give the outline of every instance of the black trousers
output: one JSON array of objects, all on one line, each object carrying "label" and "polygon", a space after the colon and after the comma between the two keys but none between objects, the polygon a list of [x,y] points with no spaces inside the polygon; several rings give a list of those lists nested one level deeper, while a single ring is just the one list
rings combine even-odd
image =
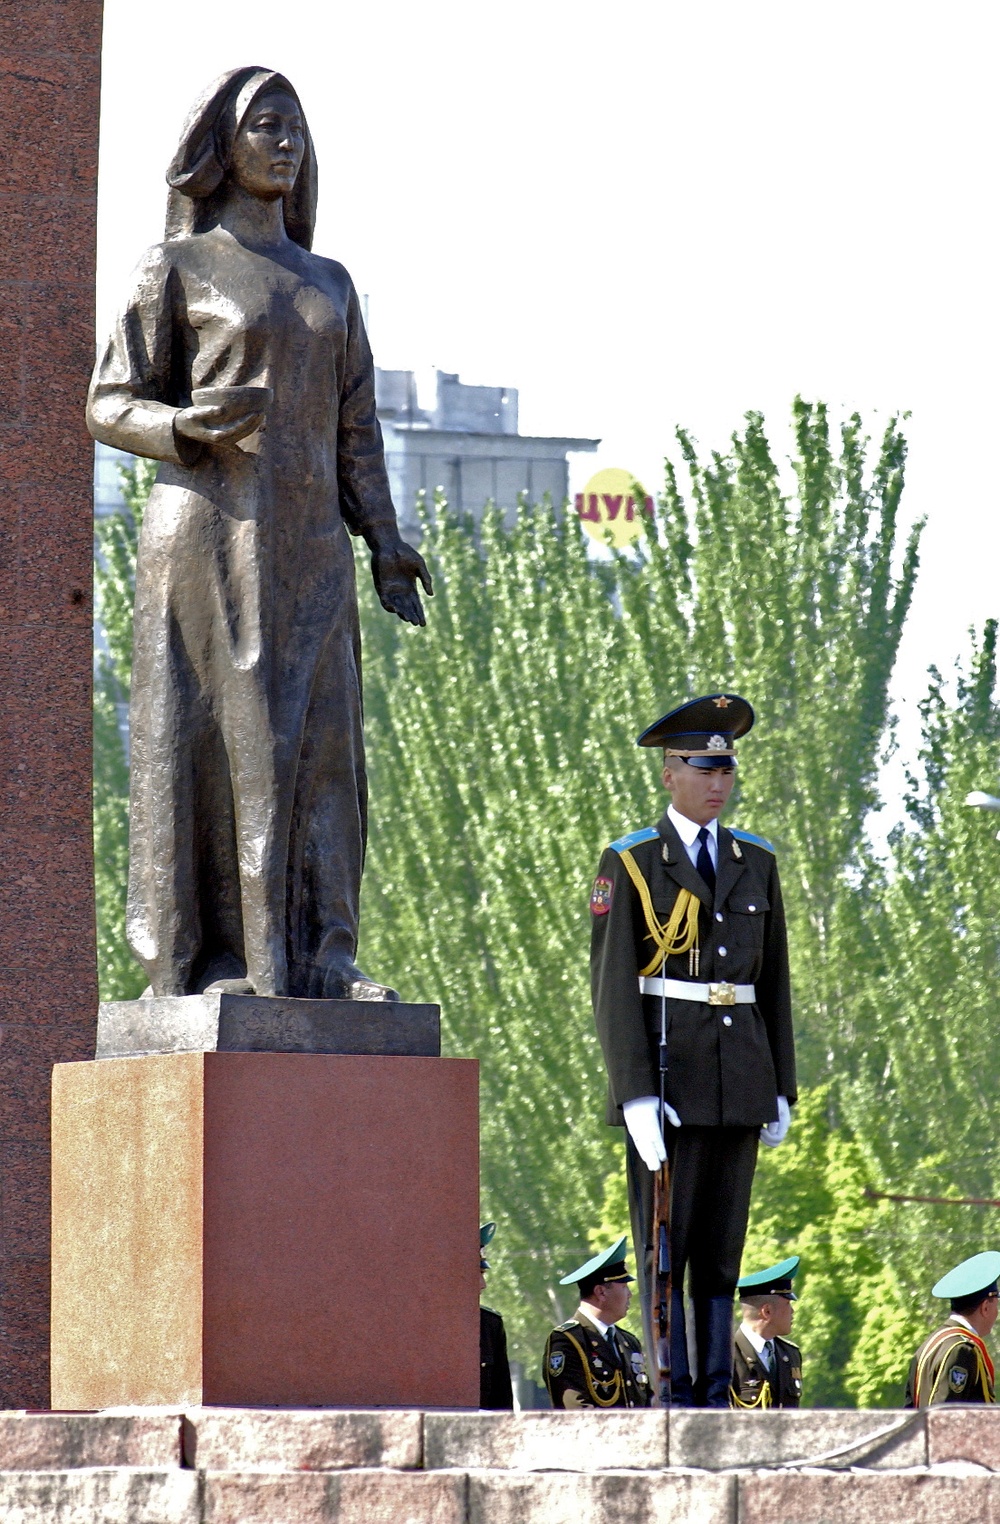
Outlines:
[{"label": "black trousers", "polygon": [[[717,1298],[732,1298],[739,1278],[759,1143],[759,1128],[681,1126],[678,1130],[668,1125],[665,1129],[671,1180],[671,1250],[673,1286],[677,1292],[684,1288],[687,1273],[689,1295],[694,1302]],[[655,1348],[651,1329],[652,1227],[653,1176],[627,1136],[626,1157],[630,1211],[646,1349],[650,1359]]]}]

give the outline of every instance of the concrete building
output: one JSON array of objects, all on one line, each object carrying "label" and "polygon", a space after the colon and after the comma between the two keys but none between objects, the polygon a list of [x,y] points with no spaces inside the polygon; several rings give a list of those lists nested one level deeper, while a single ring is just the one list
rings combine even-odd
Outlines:
[{"label": "concrete building", "polygon": [[[418,492],[423,491],[430,497],[439,488],[451,506],[480,517],[487,501],[492,501],[512,515],[521,492],[535,503],[547,495],[559,507],[568,496],[569,478],[568,454],[595,451],[600,440],[525,436],[518,434],[518,394],[515,389],[464,385],[455,374],[436,371],[428,398],[419,387],[414,372],[376,369],[376,406],[382,428],[391,492],[404,536],[415,539],[420,535],[414,509]],[[95,454],[95,514],[100,517],[122,506],[117,467],[131,463],[132,457],[97,443]]]},{"label": "concrete building", "polygon": [[534,503],[548,496],[559,507],[569,494],[568,454],[596,451],[600,440],[525,436],[518,434],[518,395],[515,389],[464,385],[455,374],[436,371],[432,396],[420,406],[415,372],[376,370],[376,403],[384,437],[387,466],[394,503],[404,532],[416,533],[414,506],[418,492],[443,492],[450,506],[480,516],[487,501],[492,501],[512,515],[522,492]]}]

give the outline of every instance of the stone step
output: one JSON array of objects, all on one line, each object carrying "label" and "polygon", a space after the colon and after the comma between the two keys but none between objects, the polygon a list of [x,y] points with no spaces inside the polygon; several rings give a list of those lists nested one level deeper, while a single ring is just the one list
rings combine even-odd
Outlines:
[{"label": "stone step", "polygon": [[244,1473],[119,1467],[0,1472],[0,1516],[6,1524],[775,1524],[988,1524],[1000,1517],[1000,1476],[991,1474],[942,1474],[925,1471],[709,1473],[683,1470],[579,1472],[496,1470],[397,1471],[386,1469]]},{"label": "stone step", "polygon": [[5,1524],[564,1524],[843,1524],[1000,1524],[1000,1410],[955,1406],[920,1413],[814,1410],[756,1413],[635,1411],[487,1413],[404,1410],[131,1410],[87,1414],[0,1413],[0,1519]]}]

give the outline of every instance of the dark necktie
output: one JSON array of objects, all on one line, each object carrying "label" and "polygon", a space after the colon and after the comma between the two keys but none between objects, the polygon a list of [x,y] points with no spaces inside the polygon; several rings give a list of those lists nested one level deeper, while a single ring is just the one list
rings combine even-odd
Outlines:
[{"label": "dark necktie", "polygon": [[621,1358],[615,1335],[615,1330],[613,1325],[608,1327],[606,1340],[610,1347],[614,1364],[621,1369]]},{"label": "dark necktie", "polygon": [[773,1340],[766,1340],[764,1346],[764,1362],[769,1375],[773,1376],[775,1372],[775,1357]]},{"label": "dark necktie", "polygon": [[696,869],[705,882],[714,901],[716,874],[708,846],[709,834],[708,828],[703,826],[698,833],[699,848],[696,863]]}]

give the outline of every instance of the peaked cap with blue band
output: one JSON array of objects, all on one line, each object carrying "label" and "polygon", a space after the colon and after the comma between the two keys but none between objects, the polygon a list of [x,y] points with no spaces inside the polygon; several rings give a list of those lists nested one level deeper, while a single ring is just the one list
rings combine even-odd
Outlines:
[{"label": "peaked cap with blue band", "polygon": [[570,1285],[595,1277],[601,1282],[630,1281],[634,1279],[626,1270],[625,1259],[627,1237],[623,1236],[607,1250],[599,1252],[575,1271],[561,1278],[559,1285]]},{"label": "peaked cap with blue band", "polygon": [[637,746],[662,748],[669,753],[683,756],[695,766],[735,766],[734,742],[752,729],[755,717],[752,706],[740,696],[720,693],[689,701],[664,715],[637,738]]},{"label": "peaked cap with blue band", "polygon": [[979,1295],[985,1296],[992,1291],[996,1291],[1000,1274],[1000,1252],[986,1251],[973,1256],[959,1264],[936,1283],[932,1290],[932,1296],[954,1300],[960,1300]]},{"label": "peaked cap with blue band", "polygon": [[800,1263],[800,1256],[792,1256],[765,1269],[745,1276],[738,1281],[736,1290],[754,1295],[764,1295],[768,1293],[782,1294],[791,1300],[796,1300],[792,1287],[792,1281],[796,1274]]}]

